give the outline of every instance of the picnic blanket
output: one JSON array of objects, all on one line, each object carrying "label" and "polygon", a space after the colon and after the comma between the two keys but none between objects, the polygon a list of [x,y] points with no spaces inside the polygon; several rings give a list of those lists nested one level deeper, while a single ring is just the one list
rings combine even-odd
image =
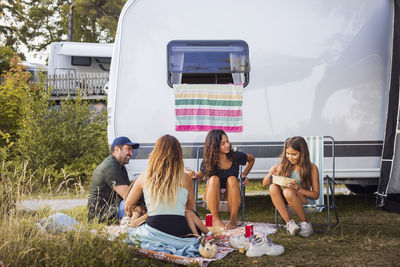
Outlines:
[{"label": "picnic blanket", "polygon": [[[142,248],[138,249],[137,253],[145,256],[154,258],[160,260],[183,265],[188,265],[193,263],[197,263],[201,266],[207,266],[210,262],[222,259],[228,254],[236,249],[231,248],[229,244],[229,238],[232,236],[244,235],[245,230],[244,226],[231,230],[225,230],[221,233],[227,237],[218,242],[217,243],[217,254],[215,259],[211,259],[200,257],[186,257],[180,256],[158,251],[150,250]],[[252,223],[248,222],[246,224],[254,224],[254,234],[258,234],[267,235],[275,233],[277,229],[275,224],[265,223]],[[127,225],[113,225],[106,228],[111,237],[116,237],[119,235],[128,231]]]},{"label": "picnic blanket", "polygon": [[243,128],[242,111],[242,105],[243,85],[229,84],[182,84],[178,85],[174,85],[175,107],[176,123],[175,131],[208,131],[214,129],[222,129],[226,132],[242,132]]}]

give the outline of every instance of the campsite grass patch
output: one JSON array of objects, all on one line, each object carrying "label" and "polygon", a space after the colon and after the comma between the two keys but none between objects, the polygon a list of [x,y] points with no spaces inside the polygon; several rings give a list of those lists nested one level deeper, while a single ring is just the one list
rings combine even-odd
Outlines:
[{"label": "campsite grass patch", "polygon": [[[285,253],[277,257],[266,256],[255,258],[248,258],[236,251],[229,254],[222,260],[210,263],[210,266],[236,266],[241,265],[262,266],[331,265],[362,266],[366,265],[377,266],[397,266],[400,255],[400,214],[388,213],[375,207],[375,196],[345,195],[338,195],[336,198],[339,209],[340,224],[326,233],[317,233],[306,239],[299,236],[292,237],[287,235],[283,228],[269,237],[276,243],[285,246]],[[102,232],[102,225],[87,222],[87,212],[86,205],[63,211],[80,222],[85,228],[98,230],[98,234],[94,235],[87,231],[82,231],[53,235],[40,233],[33,225],[40,219],[48,216],[52,213],[48,208],[35,211],[18,211],[8,212],[0,223],[0,261],[7,265],[16,266],[152,266],[172,266],[174,265],[141,256],[135,254],[135,248],[130,247],[120,238],[114,241],[108,241],[106,233]],[[248,196],[246,200],[246,221],[274,223],[274,209],[269,196]],[[327,213],[312,214],[310,219],[317,230],[319,224],[325,222]],[[198,208],[198,212],[203,219],[207,212],[202,208]],[[222,213],[222,219],[228,219],[229,213]]]},{"label": "campsite grass patch", "polygon": [[[123,241],[123,237],[117,239],[112,242],[108,240],[108,235],[103,226],[93,223],[88,223],[86,217],[87,212],[85,207],[80,207],[64,212],[81,221],[83,228],[79,230],[56,234],[42,232],[35,224],[42,218],[49,216],[52,212],[48,209],[44,209],[36,211],[15,211],[0,221],[0,261],[7,266],[125,266],[130,265],[135,257],[135,247],[131,247]],[[98,233],[95,234],[88,230],[94,230]]]},{"label": "campsite grass patch", "polygon": [[[275,243],[285,246],[285,253],[277,257],[266,256],[255,258],[248,258],[243,254],[236,252],[231,253],[221,261],[213,262],[209,266],[226,266],[241,265],[264,266],[329,265],[360,266],[397,266],[400,255],[400,214],[389,213],[375,207],[375,197],[370,195],[338,195],[336,198],[339,209],[339,215],[340,223],[334,228],[325,233],[315,233],[309,238],[303,238],[299,236],[292,237],[287,234],[284,228],[269,236]],[[260,221],[273,223],[275,218],[274,209],[269,196],[254,196],[246,198],[246,221]],[[316,228],[326,221],[326,212],[311,215],[310,220]],[[200,214],[205,214],[204,210],[199,210]],[[224,214],[223,218],[227,219],[228,214]]]}]

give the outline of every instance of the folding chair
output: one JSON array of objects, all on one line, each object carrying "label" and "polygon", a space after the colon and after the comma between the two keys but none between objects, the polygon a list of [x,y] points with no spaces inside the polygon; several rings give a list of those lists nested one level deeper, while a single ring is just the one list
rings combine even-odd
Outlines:
[{"label": "folding chair", "polygon": [[[240,166],[239,171],[239,178],[241,199],[241,203],[239,209],[242,209],[242,218],[241,223],[237,226],[241,226],[244,224],[245,220],[245,186],[243,185],[243,181],[244,181],[241,176],[242,172],[242,166]],[[206,201],[202,200],[198,200],[198,179],[197,176],[194,183],[195,201],[196,199],[195,212],[197,208],[197,205],[201,206],[205,206],[207,205]],[[200,169],[200,159],[204,157],[203,156],[202,150],[204,150],[204,147],[198,147],[196,154],[197,160],[197,164],[196,169],[197,173]],[[221,200],[220,202],[219,211],[229,211],[228,205],[226,200]]]},{"label": "folding chair", "polygon": [[[310,154],[310,158],[311,162],[315,164],[318,168],[319,172],[319,181],[320,187],[319,198],[317,199],[315,204],[305,204],[304,207],[306,214],[309,214],[317,212],[322,212],[325,208],[327,211],[327,219],[326,230],[327,231],[332,227],[336,226],[339,222],[336,204],[335,203],[335,142],[333,137],[329,136],[308,136],[303,138],[307,141]],[[331,148],[332,172],[332,177],[326,174],[326,170],[323,165],[324,161],[324,158],[330,158],[324,154],[324,140],[326,140],[326,145]],[[336,218],[336,222],[332,223],[331,220],[331,210],[333,210]],[[275,223],[278,227],[278,212],[275,207]],[[295,214],[288,204],[289,215],[293,216]],[[326,183],[326,196],[324,196],[324,179]]]}]

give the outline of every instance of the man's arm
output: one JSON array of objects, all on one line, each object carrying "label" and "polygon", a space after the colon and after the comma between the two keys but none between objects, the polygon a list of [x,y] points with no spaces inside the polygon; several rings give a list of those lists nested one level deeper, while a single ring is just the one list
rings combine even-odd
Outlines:
[{"label": "man's arm", "polygon": [[113,188],[113,190],[117,192],[119,196],[123,198],[125,200],[127,195],[129,191],[129,186],[127,185],[118,185]]}]

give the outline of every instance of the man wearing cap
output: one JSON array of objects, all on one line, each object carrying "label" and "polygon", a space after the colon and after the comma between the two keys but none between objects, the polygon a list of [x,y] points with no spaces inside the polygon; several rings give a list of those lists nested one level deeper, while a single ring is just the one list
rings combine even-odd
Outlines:
[{"label": "man wearing cap", "polygon": [[118,206],[119,208],[121,202],[126,196],[128,192],[130,183],[126,169],[124,165],[129,163],[129,161],[133,153],[133,149],[139,148],[139,144],[131,142],[129,138],[122,136],[117,138],[112,142],[110,155],[97,166],[93,173],[88,200],[88,219],[91,220],[97,218],[99,223],[103,222],[110,223],[114,222],[117,218]]}]

